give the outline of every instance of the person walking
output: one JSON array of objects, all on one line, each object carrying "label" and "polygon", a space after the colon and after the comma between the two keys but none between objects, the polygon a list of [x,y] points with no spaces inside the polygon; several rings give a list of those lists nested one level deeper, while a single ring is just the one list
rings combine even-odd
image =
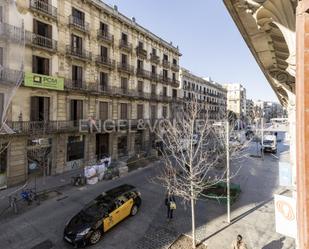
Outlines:
[{"label": "person walking", "polygon": [[233,241],[232,246],[231,248],[234,249],[247,249],[247,247],[244,241],[243,242],[243,238],[240,234],[238,235],[237,236],[237,237],[235,241]]},{"label": "person walking", "polygon": [[173,220],[173,212],[176,208],[176,204],[174,195],[173,194],[169,192],[170,193],[167,193],[165,200],[165,204],[167,207],[167,219],[169,222],[172,218]]}]

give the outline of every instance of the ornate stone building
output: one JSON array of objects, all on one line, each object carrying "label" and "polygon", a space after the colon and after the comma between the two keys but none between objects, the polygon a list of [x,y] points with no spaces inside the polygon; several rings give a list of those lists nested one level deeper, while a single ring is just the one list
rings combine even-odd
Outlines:
[{"label": "ornate stone building", "polygon": [[[24,69],[24,80],[14,96],[8,109],[6,124],[13,134],[9,136],[4,134],[0,135],[0,142],[8,145],[1,157],[1,164],[7,181],[1,185],[13,185],[24,181],[36,166],[36,160],[31,160],[40,154],[46,174],[56,174],[71,170],[94,161],[108,154],[117,159],[130,156],[147,148],[155,137],[150,133],[149,129],[139,129],[137,123],[139,119],[151,124],[158,119],[171,117],[170,105],[179,98],[178,87],[179,59],[181,55],[178,49],[138,24],[134,18],[130,19],[119,12],[116,6],[113,8],[98,0],[79,1],[37,0],[26,1],[17,1],[17,8],[22,19],[25,32]],[[9,3],[0,7],[1,29],[0,39],[3,39],[13,32],[18,32],[18,28],[14,26]],[[7,50],[0,54],[7,72],[14,69],[14,61],[10,60]],[[1,82],[10,80],[12,73],[0,74]],[[89,124],[93,128],[89,133]]]},{"label": "ornate stone building", "polygon": [[213,81],[209,77],[208,79],[197,76],[192,73],[187,69],[181,68],[180,73],[180,85],[181,95],[183,95],[184,102],[193,100],[197,100],[200,104],[201,112],[208,115],[209,120],[215,121],[220,119],[220,114],[226,114],[227,95],[226,97],[227,92],[221,85]]},{"label": "ornate stone building", "polygon": [[244,120],[246,115],[246,89],[240,84],[235,83],[233,84],[225,84],[224,87],[227,91],[227,109],[235,113],[239,119],[240,119]]}]

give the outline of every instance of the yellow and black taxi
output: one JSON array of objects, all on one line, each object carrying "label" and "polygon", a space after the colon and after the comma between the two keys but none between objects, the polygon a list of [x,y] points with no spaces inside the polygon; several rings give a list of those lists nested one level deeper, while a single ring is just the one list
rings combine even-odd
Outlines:
[{"label": "yellow and black taxi", "polygon": [[109,190],[101,194],[88,204],[66,224],[64,231],[64,240],[76,247],[83,247],[89,244],[92,245],[99,242],[105,232],[106,232],[122,220],[129,216],[135,216],[137,213],[141,204],[141,195],[134,186],[126,184]]}]

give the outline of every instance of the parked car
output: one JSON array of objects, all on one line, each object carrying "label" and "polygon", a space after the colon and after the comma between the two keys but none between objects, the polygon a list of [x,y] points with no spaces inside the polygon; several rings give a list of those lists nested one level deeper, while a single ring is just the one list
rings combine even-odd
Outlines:
[{"label": "parked car", "polygon": [[93,245],[99,242],[100,240],[106,232],[128,216],[135,216],[140,208],[141,202],[141,195],[134,186],[125,184],[102,193],[84,207],[80,212],[69,220],[65,226],[63,238],[67,242],[76,247],[80,247],[88,245]]}]

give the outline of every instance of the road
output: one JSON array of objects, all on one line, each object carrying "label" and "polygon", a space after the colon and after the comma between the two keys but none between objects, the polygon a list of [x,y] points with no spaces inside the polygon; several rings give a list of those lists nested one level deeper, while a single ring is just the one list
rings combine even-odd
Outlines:
[{"label": "road", "polygon": [[[101,182],[93,186],[88,186],[80,188],[67,188],[62,190],[62,195],[48,200],[24,213],[12,218],[1,220],[0,233],[0,244],[3,249],[62,249],[73,248],[62,240],[62,234],[65,223],[87,203],[103,191],[123,183],[133,184],[140,189],[143,201],[140,211],[135,217],[131,217],[122,222],[106,234],[99,244],[90,248],[121,249],[147,249],[166,248],[179,233],[190,233],[190,215],[188,207],[183,208],[180,202],[177,206],[175,220],[168,224],[165,218],[164,195],[164,189],[158,185],[154,184],[152,180],[158,172],[159,165],[155,165],[131,173],[125,177],[110,181]],[[201,201],[197,203],[197,234],[199,240],[206,240],[211,249],[221,249],[230,248],[230,243],[239,232],[243,234],[251,248],[261,248],[266,249],[284,248],[289,249],[293,248],[293,240],[286,238],[281,247],[276,247],[276,241],[283,237],[275,233],[272,197],[275,192],[282,191],[278,186],[278,160],[268,153],[263,161],[259,158],[246,158],[241,161],[241,170],[232,181],[241,185],[242,193],[238,202],[232,206],[232,218],[241,218],[230,226],[225,223],[226,217],[226,206],[219,204],[215,201]],[[280,143],[278,155],[287,150],[288,146]],[[256,148],[252,145],[252,154]],[[275,242],[275,248],[270,244]]]}]

